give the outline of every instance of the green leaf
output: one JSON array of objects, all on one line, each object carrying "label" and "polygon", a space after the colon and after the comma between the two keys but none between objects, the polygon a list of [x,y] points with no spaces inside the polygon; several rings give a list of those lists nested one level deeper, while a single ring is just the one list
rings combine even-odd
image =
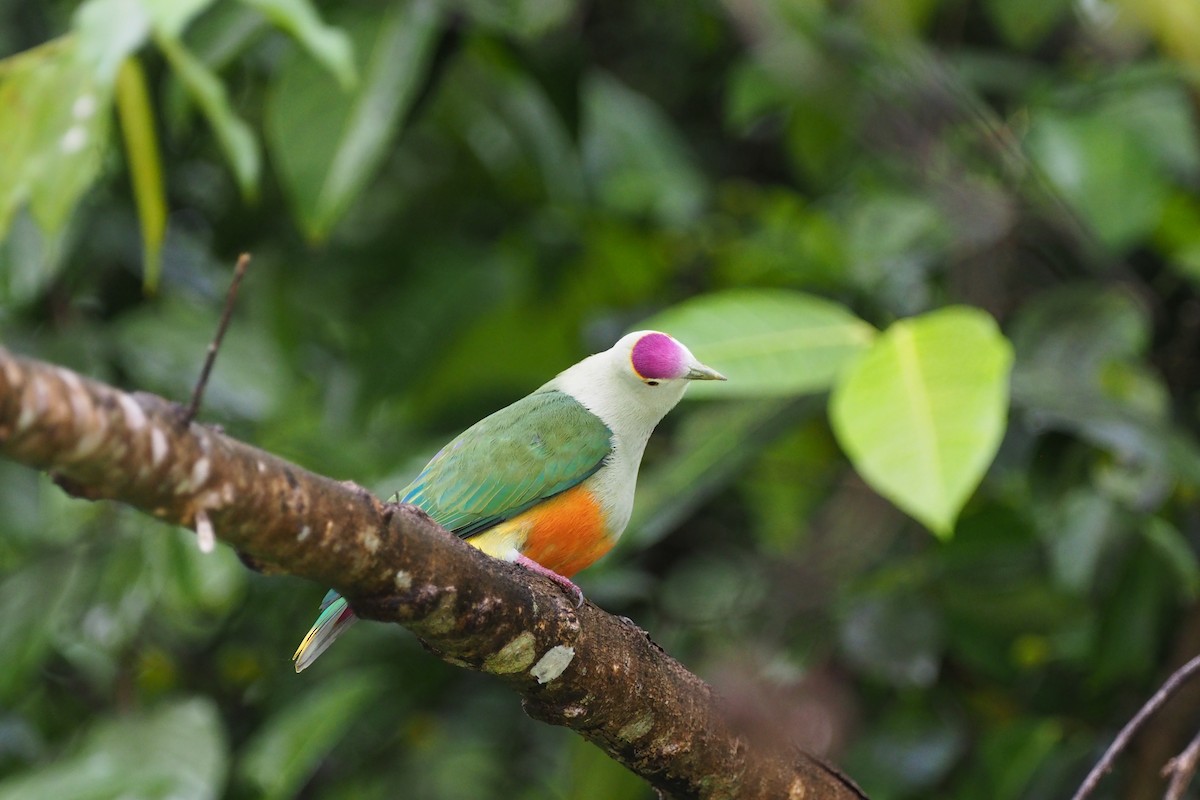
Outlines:
[{"label": "green leaf", "polygon": [[1012,359],[1011,348],[989,316],[975,308],[953,307],[896,323],[880,336],[871,350],[852,366],[835,388],[829,409],[834,432],[860,474],[872,487],[939,535],[948,538],[960,510],[991,462],[1003,436],[1008,404],[1008,377]]},{"label": "green leaf", "polygon": [[0,605],[5,611],[0,617],[0,652],[5,653],[5,667],[0,676],[0,701],[9,706],[17,703],[28,685],[29,676],[41,666],[51,647],[56,629],[69,625],[77,617],[84,598],[80,596],[89,588],[82,575],[86,568],[79,557],[66,560],[46,560],[32,562],[0,582]]},{"label": "green leaf", "polygon": [[788,396],[822,391],[830,387],[842,369],[872,342],[876,330],[840,305],[818,297],[782,290],[733,290],[696,297],[645,320],[639,327],[663,330],[683,341],[698,359],[726,375],[728,383],[698,383],[688,390],[691,397],[757,397]]},{"label": "green leaf", "polygon": [[253,198],[256,194],[261,164],[257,141],[251,129],[230,107],[224,86],[216,76],[187,50],[179,39],[161,32],[155,35],[156,42],[174,71],[202,111],[215,132],[220,147],[233,172],[244,198]]},{"label": "green leaf", "polygon": [[27,201],[32,215],[44,232],[55,233],[65,225],[74,206],[99,175],[108,142],[108,107],[111,100],[111,86],[102,81],[91,64],[81,53],[82,38],[74,36],[60,39],[0,62],[0,237],[6,233],[15,211]]},{"label": "green leaf", "polygon": [[1032,158],[1071,204],[1093,228],[1100,239],[1112,248],[1125,248],[1153,230],[1168,193],[1166,173],[1139,134],[1116,125],[1102,116],[1067,116],[1045,113],[1036,115],[1027,138],[1027,145]]},{"label": "green leaf", "polygon": [[166,228],[167,206],[159,148],[143,70],[136,58],[129,58],[122,64],[117,81],[117,105],[142,233],[143,251],[144,286],[147,292],[154,292],[157,287],[161,268],[161,251]]},{"label": "green leaf", "polygon": [[249,780],[268,798],[291,798],[321,761],[345,734],[354,721],[374,703],[385,686],[385,682],[378,673],[359,673],[339,676],[336,682],[319,684],[271,718],[268,722],[244,748],[240,771]]},{"label": "green leaf", "polygon": [[819,415],[820,407],[813,397],[796,401],[773,399],[710,404],[693,409],[681,425],[676,436],[677,443],[668,457],[656,460],[652,466],[643,469],[633,516],[625,536],[639,548],[644,548],[671,532],[710,497],[746,471],[749,464],[784,431],[796,425],[799,420]]},{"label": "green leaf", "polygon": [[[220,308],[191,304],[178,297],[171,297],[154,306],[145,306],[124,315],[111,332],[116,359],[137,385],[170,397],[187,397],[203,361],[204,344],[217,324]],[[204,405],[206,413],[219,416],[261,419],[275,413],[293,389],[279,343],[265,328],[250,320],[230,327],[205,394]]]},{"label": "green leaf", "polygon": [[204,11],[216,1],[214,0],[138,0],[138,4],[148,13],[155,32],[158,36],[177,40],[195,17]]},{"label": "green leaf", "polygon": [[603,204],[619,212],[634,215],[649,215],[668,225],[681,225],[696,217],[704,206],[708,189],[704,176],[693,164],[685,143],[671,121],[658,106],[606,74],[599,73],[590,77],[583,85],[583,131],[581,135],[585,166]]},{"label": "green leaf", "polygon": [[1021,49],[1029,49],[1035,46],[1045,38],[1071,9],[1071,4],[1066,0],[988,0],[983,8],[1006,40]]},{"label": "green leaf", "polygon": [[89,0],[78,7],[72,19],[72,27],[77,36],[80,57],[89,64],[97,80],[110,86],[116,81],[119,69],[127,57],[143,45],[150,34],[152,19],[148,4],[139,0]]},{"label": "green leaf", "polygon": [[244,4],[259,11],[278,27],[288,32],[318,61],[335,76],[343,90],[352,90],[357,80],[357,71],[354,59],[354,48],[349,36],[343,31],[323,22],[314,6],[307,0],[241,0]]},{"label": "green leaf", "polygon": [[108,800],[115,797],[134,797],[145,800],[209,800],[222,794],[227,768],[227,754],[223,731],[214,705],[208,700],[195,699],[160,708],[150,713],[132,715],[96,723],[75,754],[0,783],[0,800],[23,800],[27,798],[55,798],[59,800]]},{"label": "green leaf", "polygon": [[458,4],[474,25],[492,29],[504,35],[527,41],[533,41],[560,26],[576,12],[579,0],[462,0]]},{"label": "green leaf", "polygon": [[346,92],[308,60],[293,59],[283,70],[268,103],[265,123],[268,141],[292,205],[308,237],[323,240],[374,175],[404,115],[415,98],[427,70],[440,18],[438,4],[432,0],[418,0],[410,4],[395,7],[381,19],[374,15],[359,17],[350,28],[358,52],[370,55],[355,93]]},{"label": "green leaf", "polygon": [[1200,563],[1190,543],[1174,525],[1159,517],[1148,517],[1143,524],[1142,532],[1160,557],[1164,560],[1174,573],[1179,585],[1180,600],[1189,602],[1194,600],[1200,592]]},{"label": "green leaf", "polygon": [[850,666],[860,673],[899,687],[931,687],[938,677],[945,638],[941,610],[929,600],[913,592],[904,590],[877,590],[852,599],[839,620],[838,633],[841,647]]},{"label": "green leaf", "polygon": [[460,53],[452,69],[447,72],[430,116],[447,125],[487,170],[501,193],[515,192],[520,196],[539,187],[554,204],[570,208],[584,204],[587,192],[575,136],[547,88],[530,74],[527,66],[514,59],[511,50],[493,40],[477,38]]}]

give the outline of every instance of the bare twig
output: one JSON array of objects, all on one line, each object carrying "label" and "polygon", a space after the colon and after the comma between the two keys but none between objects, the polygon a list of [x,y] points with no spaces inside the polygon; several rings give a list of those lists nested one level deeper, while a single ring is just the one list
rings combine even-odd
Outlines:
[{"label": "bare twig", "polygon": [[79,496],[119,500],[166,521],[215,535],[268,571],[284,571],[338,590],[360,617],[403,624],[446,662],[490,673],[522,698],[525,711],[535,719],[575,730],[674,800],[858,800],[865,795],[836,770],[778,740],[759,740],[738,729],[714,690],[655,645],[644,633],[586,602],[579,608],[551,581],[490,557],[444,530],[414,506],[386,504],[356,487],[318,475],[201,425],[179,426],[174,405],[154,395],[125,393],[60,367],[12,356],[0,347],[0,454],[38,469],[50,469]]},{"label": "bare twig", "polygon": [[225,306],[213,340],[208,346],[202,370],[193,391],[190,402],[179,420],[180,428],[186,428],[195,419],[220,346],[231,319],[239,288],[251,258],[248,253],[242,253],[236,262],[234,275],[227,293]]},{"label": "bare twig", "polygon": [[1145,723],[1147,719],[1163,706],[1170,697],[1200,669],[1200,656],[1197,656],[1175,671],[1122,729],[1100,759],[1093,767],[1071,800],[1084,800],[1094,791],[1105,774],[1110,771],[1115,760],[1127,746],[1129,741]]},{"label": "bare twig", "polygon": [[1167,762],[1162,771],[1163,776],[1170,776],[1170,782],[1163,800],[1182,800],[1184,793],[1191,782],[1200,763],[1200,732],[1198,732],[1182,752]]}]

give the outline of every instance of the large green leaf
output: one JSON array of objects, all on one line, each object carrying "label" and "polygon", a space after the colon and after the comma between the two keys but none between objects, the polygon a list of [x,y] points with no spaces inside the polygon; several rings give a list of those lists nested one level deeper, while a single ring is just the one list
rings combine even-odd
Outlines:
[{"label": "large green leaf", "polygon": [[954,307],[894,323],[849,370],[832,393],[830,413],[834,431],[859,473],[879,492],[942,537],[948,536],[966,499],[977,486],[997,450],[1004,432],[1008,403],[1008,379],[1012,358],[1011,348],[989,316],[977,309]]},{"label": "large green leaf", "polygon": [[339,676],[337,682],[319,684],[270,720],[245,747],[240,770],[260,791],[262,796],[270,798],[290,798],[329,751],[341,738],[352,723],[377,699],[385,684],[380,675],[373,672]]},{"label": "large green leaf", "polygon": [[294,37],[316,59],[334,75],[343,89],[348,90],[353,87],[357,79],[353,45],[346,33],[323,22],[315,8],[309,0],[241,0],[244,4],[256,9],[278,26]]},{"label": "large green leaf", "polygon": [[252,198],[256,195],[261,163],[261,157],[256,138],[250,128],[231,108],[224,85],[208,68],[186,49],[179,39],[163,31],[156,34],[156,42],[182,84],[197,104],[213,129],[220,147],[233,172],[243,197]]},{"label": "large green leaf", "polygon": [[83,55],[78,35],[59,39],[0,63],[0,237],[5,234],[16,209],[28,201],[32,215],[44,231],[55,232],[65,224],[73,207],[98,176],[106,149],[111,85],[100,80],[92,62]]},{"label": "large green leaf", "polygon": [[603,73],[596,73],[583,84],[583,117],[582,148],[585,166],[602,204],[616,211],[639,216],[651,216],[666,224],[680,225],[694,218],[703,208],[708,187],[702,174],[694,165],[684,141],[669,118],[650,100]]},{"label": "large green leaf", "polygon": [[683,421],[676,437],[677,442],[668,457],[659,459],[642,471],[633,515],[625,537],[637,548],[645,548],[674,530],[708,499],[743,473],[749,463],[785,431],[807,417],[819,415],[821,405],[815,397],[791,401],[772,399],[707,404],[692,411]]},{"label": "large green leaf", "polygon": [[142,800],[204,800],[221,796],[227,768],[226,745],[217,712],[211,701],[196,699],[167,706],[150,713],[127,716],[96,724],[75,754],[28,773],[0,783],[0,800],[26,800],[30,798],[54,798],[58,800],[108,800],[115,797],[138,798]]},{"label": "large green leaf", "polygon": [[694,298],[642,322],[640,327],[667,331],[688,346],[698,359],[727,376],[728,383],[698,383],[688,390],[691,397],[753,397],[786,396],[823,391],[830,387],[841,370],[872,342],[876,330],[840,305],[818,297],[782,290],[732,290]]},{"label": "large green leaf", "polygon": [[1030,154],[1052,183],[1091,226],[1102,241],[1113,248],[1127,247],[1155,228],[1168,192],[1167,176],[1141,134],[1115,125],[1112,120],[1097,115],[1072,117],[1046,113],[1035,116],[1026,141]]},{"label": "large green leaf", "polygon": [[284,67],[267,106],[266,132],[281,178],[300,223],[309,237],[318,241],[326,236],[373,176],[425,76],[440,18],[438,4],[432,0],[420,0],[395,7],[381,18],[374,14],[356,16],[348,26],[358,54],[368,54],[362,78],[354,92],[347,92],[309,59],[294,59]]}]

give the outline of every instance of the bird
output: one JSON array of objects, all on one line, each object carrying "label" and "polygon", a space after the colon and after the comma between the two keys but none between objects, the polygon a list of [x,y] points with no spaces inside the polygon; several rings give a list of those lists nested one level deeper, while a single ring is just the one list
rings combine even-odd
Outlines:
[{"label": "bird", "polygon": [[[644,450],[654,428],[681,399],[692,380],[727,380],[722,374],[698,361],[686,346],[667,333],[645,330],[626,334],[610,348],[574,364],[530,394],[474,424],[444,446],[392,500],[421,508],[436,522],[486,553],[551,578],[582,604],[582,593],[569,578],[609,552],[626,527],[632,512],[637,477]],[[309,666],[357,619],[347,601],[331,589],[322,602],[319,616],[292,657],[298,673]]]}]

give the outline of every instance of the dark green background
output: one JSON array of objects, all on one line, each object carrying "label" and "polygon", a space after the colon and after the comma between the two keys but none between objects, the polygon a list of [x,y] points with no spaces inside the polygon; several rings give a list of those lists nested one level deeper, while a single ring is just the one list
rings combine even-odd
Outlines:
[{"label": "dark green background", "polygon": [[[98,181],[60,231],[42,232],[22,215],[0,249],[0,338],[5,346],[128,387],[185,399],[196,376],[238,251],[255,254],[202,417],[316,471],[390,494],[447,438],[658,311],[695,295],[740,286],[796,288],[840,301],[876,325],[957,302],[993,313],[1016,347],[1011,423],[998,459],[945,544],[866,488],[834,444],[821,398],[684,403],[649,445],[635,519],[616,553],[578,579],[590,599],[645,626],[656,640],[756,718],[769,718],[835,760],[875,798],[1055,798],[1067,796],[1116,730],[1174,667],[1200,649],[1197,390],[1200,385],[1200,32],[1193,3],[1077,5],[1060,0],[679,3],[467,0],[430,7],[427,59],[384,59],[375,70],[412,93],[408,111],[378,131],[381,159],[343,205],[318,216],[319,150],[343,128],[345,101],[332,77],[287,35],[239,2],[222,0],[187,28],[182,40],[217,74],[266,159],[252,199],[242,196],[212,133],[153,44],[141,51],[161,142],[170,215],[158,293],[144,293],[138,220],[116,130]],[[516,698],[486,678],[442,665],[399,628],[362,624],[300,677],[288,661],[325,587],[247,572],[227,549],[201,557],[191,535],[115,507],[70,500],[33,471],[0,464],[0,796],[412,798],[650,798],[649,789],[572,734],[525,719]],[[1097,797],[1161,797],[1158,768],[1196,732],[1200,694],[1175,700]],[[0,56],[67,32],[73,3],[0,0]],[[352,34],[361,77],[404,3],[320,3],[322,17]]]}]

